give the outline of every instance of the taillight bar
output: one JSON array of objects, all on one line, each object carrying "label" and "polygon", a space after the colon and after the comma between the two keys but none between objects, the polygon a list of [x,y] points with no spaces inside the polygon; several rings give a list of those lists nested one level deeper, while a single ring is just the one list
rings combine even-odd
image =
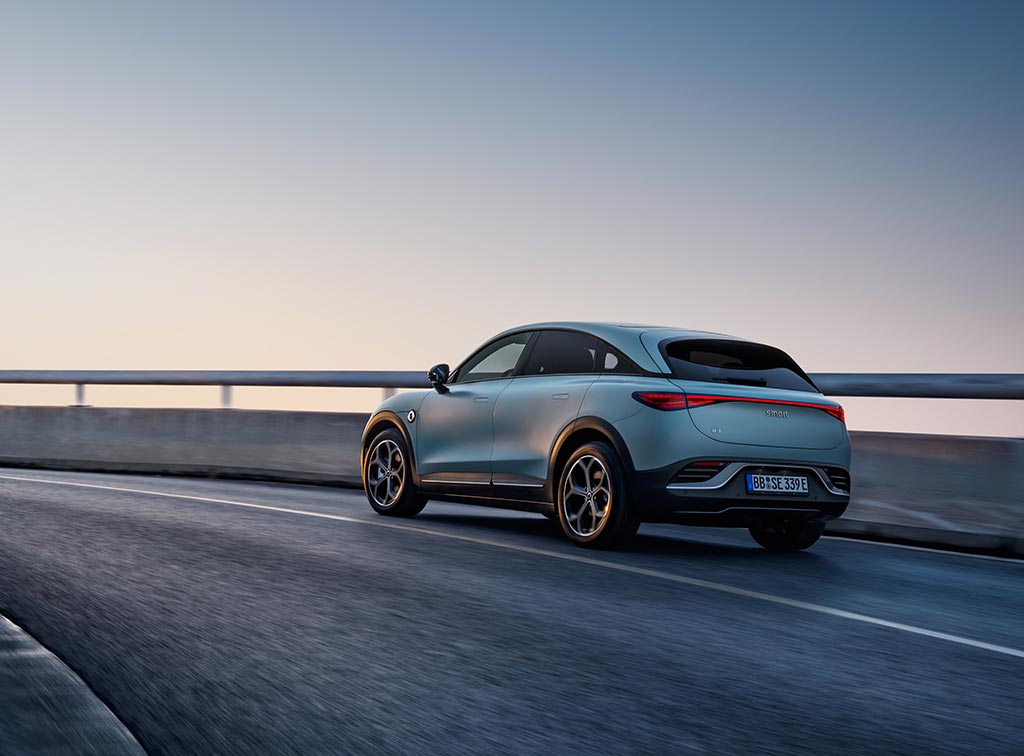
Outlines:
[{"label": "taillight bar", "polygon": [[697,394],[685,394],[681,392],[634,392],[632,396],[636,400],[647,406],[662,410],[694,409],[698,407],[727,402],[741,402],[812,408],[823,411],[845,424],[845,412],[842,407],[817,403],[749,397]]},{"label": "taillight bar", "polygon": [[680,392],[639,392],[633,392],[632,396],[635,400],[647,406],[660,410],[668,411],[685,409],[689,407],[687,395]]},{"label": "taillight bar", "polygon": [[750,397],[744,397],[713,395],[700,395],[688,394],[687,399],[690,407],[729,402],[743,402],[802,407],[817,409],[825,412],[845,424],[845,413],[842,407],[818,403]]}]

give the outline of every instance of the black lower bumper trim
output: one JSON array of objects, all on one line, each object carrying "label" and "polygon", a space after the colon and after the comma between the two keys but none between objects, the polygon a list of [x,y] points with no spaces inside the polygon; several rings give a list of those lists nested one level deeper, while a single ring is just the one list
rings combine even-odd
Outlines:
[{"label": "black lower bumper trim", "polygon": [[[656,470],[636,473],[634,481],[635,501],[644,520],[699,525],[745,526],[774,519],[832,520],[841,516],[848,506],[849,494],[833,492],[814,472],[801,468],[823,466],[812,462],[764,462],[749,460],[735,460],[745,464],[738,471],[734,471],[726,482],[715,487],[668,487],[686,461]],[[747,492],[745,478],[746,472],[803,474],[808,477],[807,495],[752,494]]]}]

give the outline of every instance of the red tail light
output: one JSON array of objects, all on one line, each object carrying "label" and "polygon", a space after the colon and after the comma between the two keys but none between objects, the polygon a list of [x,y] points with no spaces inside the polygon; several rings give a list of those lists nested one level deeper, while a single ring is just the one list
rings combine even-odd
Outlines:
[{"label": "red tail light", "polygon": [[787,406],[804,407],[821,410],[845,424],[845,413],[842,407],[816,403],[750,397],[686,394],[679,392],[633,392],[633,398],[645,405],[660,410],[669,410],[692,409],[713,404],[732,402],[756,403]]},{"label": "red tail light", "polygon": [[667,411],[685,409],[688,407],[687,396],[680,392],[633,392],[632,397],[639,402],[647,406],[657,409]]},{"label": "red tail light", "polygon": [[673,477],[672,482],[677,483],[704,483],[712,479],[725,469],[728,463],[723,461],[700,460],[688,464]]},{"label": "red tail light", "polygon": [[845,424],[845,410],[841,407],[828,407],[822,406],[821,408],[830,415],[837,419],[841,422]]},{"label": "red tail light", "polygon": [[689,408],[710,404],[728,402],[739,402],[756,403],[785,406],[805,407],[823,411],[845,424],[845,413],[842,407],[817,403],[750,397],[722,396],[718,395],[697,395],[689,394],[688,398]]},{"label": "red tail light", "polygon": [[688,395],[687,398],[687,407],[692,408],[699,407],[717,403],[719,399],[712,397]]}]

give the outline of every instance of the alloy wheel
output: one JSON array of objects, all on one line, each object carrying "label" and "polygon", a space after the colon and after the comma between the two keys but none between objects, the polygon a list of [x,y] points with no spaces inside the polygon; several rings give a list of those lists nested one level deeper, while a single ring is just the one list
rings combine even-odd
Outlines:
[{"label": "alloy wheel", "polygon": [[605,465],[597,456],[585,455],[575,461],[566,476],[561,504],[567,525],[579,537],[589,537],[598,531],[609,514],[612,497],[611,481]]},{"label": "alloy wheel", "polygon": [[371,449],[367,473],[368,490],[374,502],[382,508],[389,508],[397,502],[402,493],[405,481],[405,461],[401,450],[396,442],[386,438]]}]

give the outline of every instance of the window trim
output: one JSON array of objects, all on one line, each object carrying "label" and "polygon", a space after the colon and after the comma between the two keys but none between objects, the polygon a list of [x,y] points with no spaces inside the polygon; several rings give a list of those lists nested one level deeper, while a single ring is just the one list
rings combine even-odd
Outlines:
[{"label": "window trim", "polygon": [[[788,358],[798,370],[796,375],[807,382],[812,389],[808,390],[798,389],[784,389],[782,390],[803,391],[810,393],[822,393],[800,364],[787,351],[769,344],[765,344],[744,339],[736,339],[704,337],[681,338],[677,336],[663,339],[658,344],[658,350],[668,368],[668,377],[673,377],[672,367],[667,350],[669,344],[678,342],[697,341],[714,341],[728,343],[736,343],[764,347],[779,352]],[[697,383],[711,383],[713,382],[693,380]],[[720,382],[712,384],[721,386]]]},{"label": "window trim", "polygon": [[[511,378],[551,377],[555,375],[575,376],[590,375],[597,377],[608,375],[628,377],[670,377],[671,373],[656,372],[644,369],[613,344],[591,332],[577,328],[555,326],[543,328],[530,327],[503,332],[496,335],[482,344],[459,363],[453,371],[447,385],[463,385],[495,380],[504,380]],[[526,375],[522,372],[533,351],[540,334],[546,331],[557,331],[582,334],[593,338],[606,346],[629,364],[630,370],[626,372],[601,371],[589,373],[538,374]],[[504,378],[490,378],[458,382],[457,377],[467,363],[483,350],[499,340],[522,334],[525,333],[531,335],[516,367],[510,375]]]},{"label": "window trim", "polygon": [[[517,366],[514,378],[527,378],[569,376],[593,376],[597,378],[603,375],[636,376],[649,376],[654,374],[645,371],[617,347],[604,339],[590,332],[579,329],[562,327],[554,327],[535,330],[524,359]],[[622,372],[603,370],[597,370],[590,372],[552,373],[541,373],[527,374],[523,372],[530,359],[540,337],[544,332],[562,332],[578,334],[589,337],[600,343],[609,351],[613,352],[619,360],[629,366],[631,370]]]},{"label": "window trim", "polygon": [[[463,385],[479,383],[496,380],[506,380],[518,376],[528,356],[531,352],[539,331],[528,329],[496,335],[481,345],[469,355],[452,371],[450,381],[445,385]],[[466,365],[482,352],[498,342],[518,336],[528,333],[528,339],[511,373],[507,376],[488,378],[481,378],[462,381],[458,380],[458,376]]]}]

